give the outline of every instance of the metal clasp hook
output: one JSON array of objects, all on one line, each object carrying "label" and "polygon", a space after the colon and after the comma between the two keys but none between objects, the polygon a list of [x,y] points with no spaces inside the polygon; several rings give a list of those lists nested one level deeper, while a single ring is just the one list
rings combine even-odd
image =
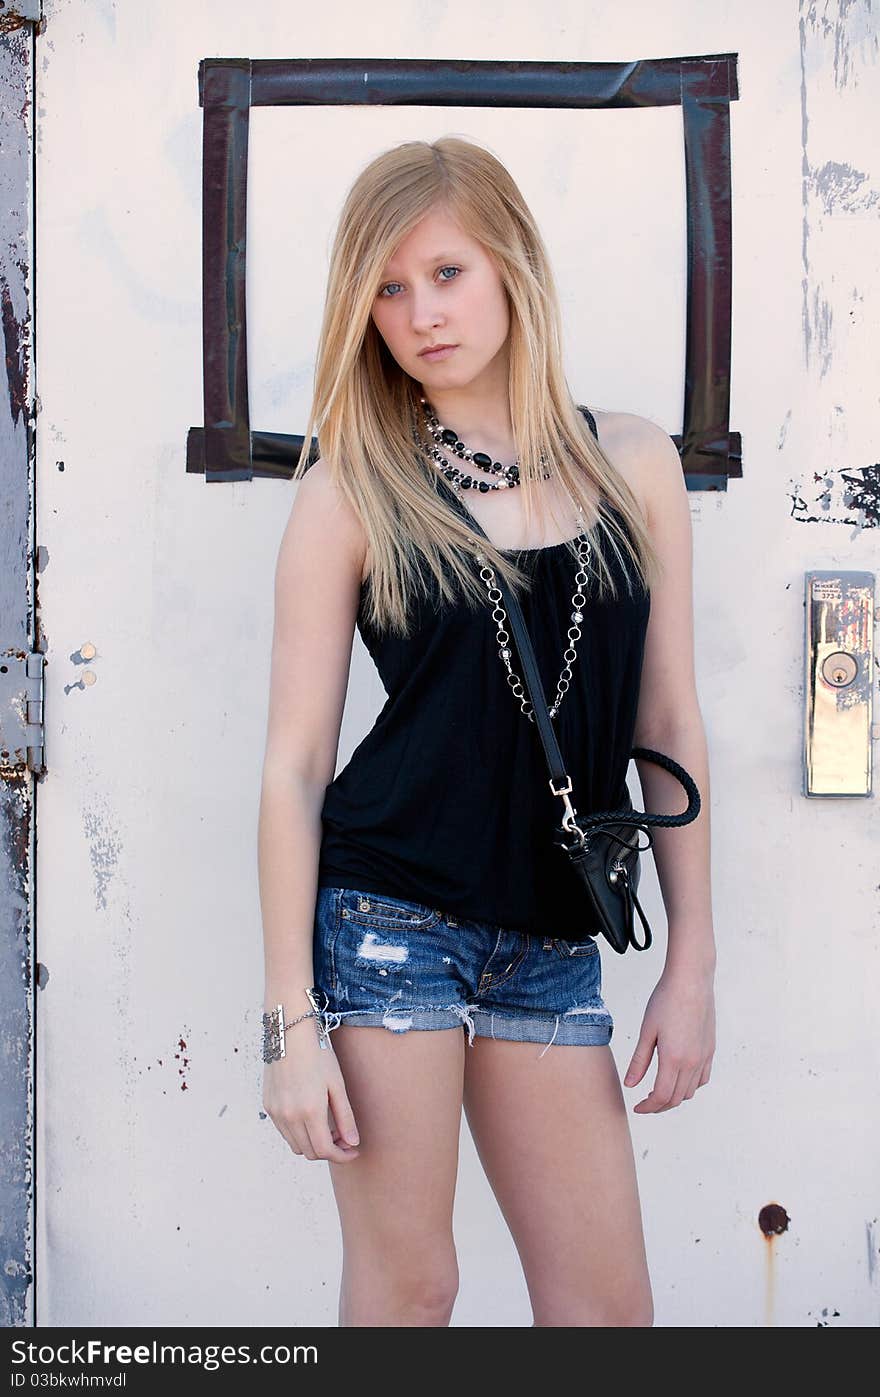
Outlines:
[{"label": "metal clasp hook", "polygon": [[572,789],[571,777],[567,775],[564,778],[566,784],[557,790],[554,784],[554,778],[551,777],[548,783],[553,794],[559,796],[563,801],[565,808],[565,813],[562,819],[562,827],[570,832],[578,835],[582,843],[586,841],[583,832],[575,821],[576,811],[569,798],[568,794]]}]

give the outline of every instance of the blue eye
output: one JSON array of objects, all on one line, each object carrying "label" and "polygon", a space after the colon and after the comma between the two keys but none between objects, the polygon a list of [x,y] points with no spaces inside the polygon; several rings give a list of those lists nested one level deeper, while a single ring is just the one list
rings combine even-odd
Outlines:
[{"label": "blue eye", "polygon": [[[456,279],[461,268],[450,264],[439,268],[442,281],[447,282]],[[390,287],[399,287],[402,283],[394,282],[389,282],[379,289],[378,296],[387,299],[393,299],[395,296],[386,294]],[[448,270],[457,275],[448,278],[441,274],[447,272]]]}]

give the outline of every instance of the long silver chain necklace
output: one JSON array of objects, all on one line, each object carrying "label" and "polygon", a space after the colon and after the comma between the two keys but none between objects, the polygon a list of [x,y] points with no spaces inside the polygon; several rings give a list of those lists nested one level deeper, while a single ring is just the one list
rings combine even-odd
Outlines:
[{"label": "long silver chain necklace", "polygon": [[[492,606],[492,617],[496,622],[499,653],[507,672],[507,681],[514,695],[520,702],[521,710],[530,721],[535,721],[534,710],[524,689],[521,678],[512,668],[511,659],[510,636],[506,628],[507,614],[500,589],[497,585],[495,571],[485,560],[485,553],[476,553],[477,561],[482,564],[479,575],[486,585],[488,599]],[[582,589],[589,579],[587,566],[592,546],[587,538],[578,536],[578,563],[575,578],[578,589],[572,598],[571,624],[568,629],[569,644],[563,654],[564,665],[558,681],[556,697],[549,709],[551,719],[556,716],[565,693],[569,688],[572,675],[572,665],[577,656],[576,643],[582,633],[579,625],[584,619],[585,596]]]},{"label": "long silver chain necklace", "polygon": [[[425,398],[420,397],[428,426],[436,444],[433,449],[422,439],[414,422],[414,436],[421,450],[433,461],[441,463],[442,472],[463,504],[462,489],[477,488],[484,492],[489,489],[510,488],[520,483],[518,461],[510,468],[494,462],[484,453],[470,451],[453,430],[442,426]],[[576,539],[578,560],[575,578],[577,589],[572,598],[571,624],[567,632],[569,643],[563,654],[563,666],[557,685],[556,697],[549,709],[551,719],[555,717],[572,678],[572,666],[577,656],[576,643],[580,638],[586,600],[583,590],[589,580],[588,566],[592,551],[583,510],[576,505],[578,523],[582,531]],[[481,565],[479,574],[485,585],[497,629],[498,653],[505,667],[507,681],[515,698],[520,702],[521,710],[530,721],[535,722],[534,710],[519,675],[512,669],[510,636],[506,626],[508,618],[494,568],[486,560],[486,555],[481,550],[474,555]],[[493,472],[506,474],[507,478],[497,483],[479,481],[452,466],[439,448],[440,440],[453,447],[457,456],[483,468],[484,460]],[[544,480],[550,477],[550,471],[543,473]]]}]

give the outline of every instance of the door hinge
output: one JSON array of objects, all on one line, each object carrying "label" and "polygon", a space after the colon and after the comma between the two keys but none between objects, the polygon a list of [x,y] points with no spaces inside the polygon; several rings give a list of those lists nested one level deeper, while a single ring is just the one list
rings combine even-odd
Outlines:
[{"label": "door hinge", "polygon": [[46,770],[44,762],[43,677],[45,657],[39,652],[0,655],[0,771],[4,776],[26,768],[40,774]]}]

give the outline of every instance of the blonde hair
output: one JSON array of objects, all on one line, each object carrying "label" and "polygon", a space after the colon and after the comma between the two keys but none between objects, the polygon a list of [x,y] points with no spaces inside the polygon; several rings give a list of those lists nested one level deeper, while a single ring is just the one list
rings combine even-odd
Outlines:
[{"label": "blonde hair", "polygon": [[[531,514],[541,452],[554,465],[558,480],[589,518],[593,514],[592,485],[599,497],[599,518],[590,533],[602,528],[621,562],[624,550],[643,585],[650,588],[659,565],[636,497],[594,437],[572,397],[563,372],[559,304],[547,253],[534,219],[510,173],[490,151],[459,137],[447,136],[432,142],[408,141],[381,153],[363,169],[346,195],[333,244],[315,372],[313,402],[293,480],[306,473],[313,434],[334,481],[361,519],[370,548],[370,624],[407,635],[414,591],[425,593],[424,563],[435,578],[442,600],[454,596],[444,563],[467,605],[486,606],[485,586],[472,560],[476,543],[515,592],[530,585],[530,577],[473,530],[439,491],[437,469],[414,446],[411,422],[422,388],[392,358],[370,316],[385,265],[402,239],[430,210],[443,209],[494,258],[509,301],[509,403],[527,520]],[[618,591],[601,549],[593,548],[590,569],[601,597]],[[632,544],[602,502],[603,496],[620,511],[632,535]],[[631,592],[634,580],[624,568]]]}]

